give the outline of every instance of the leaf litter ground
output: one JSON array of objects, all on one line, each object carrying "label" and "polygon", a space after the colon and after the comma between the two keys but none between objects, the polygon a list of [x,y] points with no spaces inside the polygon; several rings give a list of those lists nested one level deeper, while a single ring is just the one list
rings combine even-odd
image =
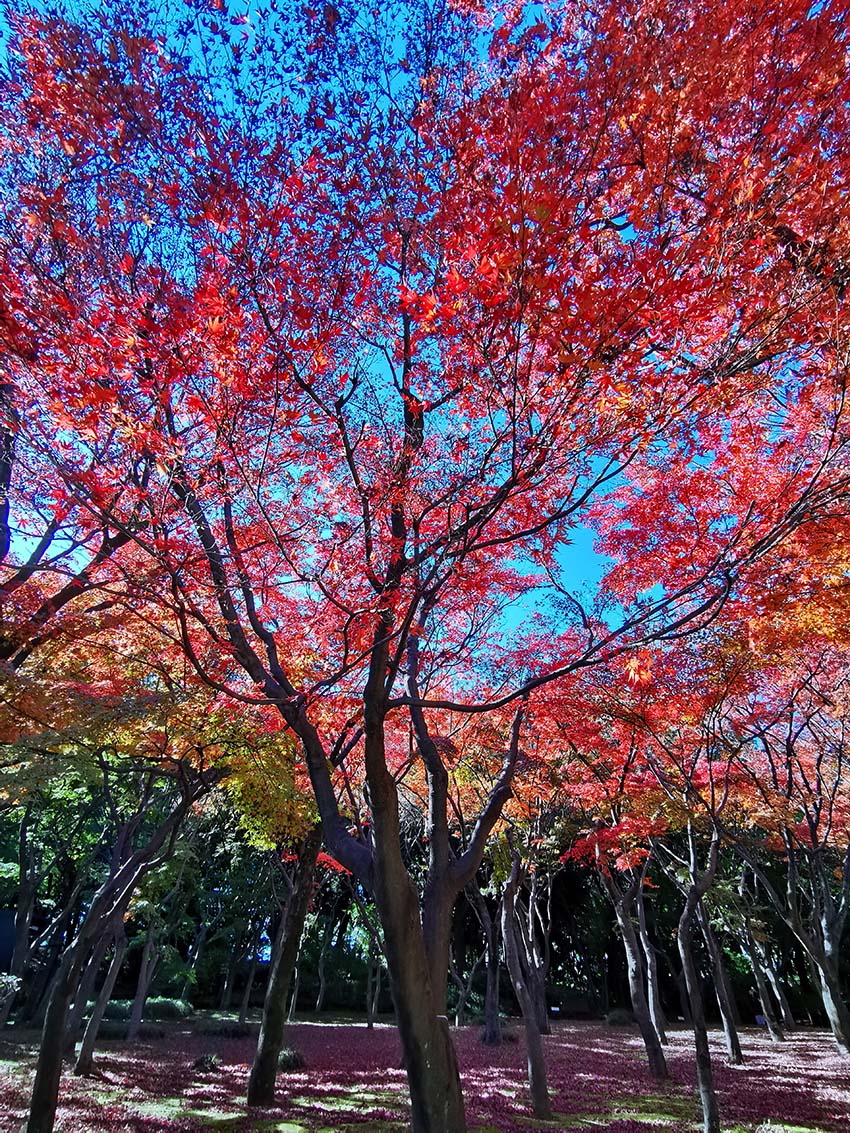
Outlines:
[{"label": "leaf litter ground", "polygon": [[[170,1028],[164,1038],[127,1047],[115,1042],[104,1043],[98,1058],[98,1076],[89,1080],[63,1075],[56,1133],[152,1133],[169,1131],[239,1133],[399,1133],[405,1129],[406,1086],[395,1028],[385,1025],[370,1030],[355,1024],[295,1023],[288,1028],[287,1044],[304,1054],[305,1069],[279,1075],[276,1107],[247,1111],[243,1094],[254,1040],[220,1038],[197,1034],[185,1023]],[[554,1033],[545,1040],[556,1121],[547,1126],[531,1117],[525,1089],[525,1055],[521,1034],[496,1049],[481,1045],[475,1027],[455,1031],[471,1133],[529,1133],[542,1127],[570,1133],[693,1133],[698,1127],[690,1040],[686,1031],[673,1032],[668,1050],[672,1079],[663,1089],[651,1082],[644,1066],[639,1036],[630,1030],[583,1023],[555,1023]],[[747,1064],[739,1068],[726,1065],[718,1033],[713,1044],[725,1131],[735,1133],[841,1133],[850,1129],[850,1077],[847,1064],[824,1032],[802,1031],[782,1044],[772,1044],[762,1032],[746,1031],[742,1037]],[[0,1043],[0,1131],[11,1133],[21,1128],[34,1065],[35,1035],[29,1041]],[[219,1063],[211,1070],[193,1069],[196,1058],[215,1053]]]}]

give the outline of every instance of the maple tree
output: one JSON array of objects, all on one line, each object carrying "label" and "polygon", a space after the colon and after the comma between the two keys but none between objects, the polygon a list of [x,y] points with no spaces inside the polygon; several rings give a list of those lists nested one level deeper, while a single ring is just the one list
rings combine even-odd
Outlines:
[{"label": "maple tree", "polygon": [[[299,741],[330,853],[372,889],[380,916],[417,1132],[465,1127],[454,1054],[443,1024],[450,914],[512,792],[526,697],[583,669],[706,624],[783,539],[805,526],[838,524],[847,491],[844,336],[847,86],[842,3],[776,5],[548,5],[534,24],[519,8],[326,5],[322,12],[270,7],[253,17],[222,4],[191,4],[161,25],[121,2],[75,17],[17,9],[4,82],[2,292],[5,499],[22,490],[28,466],[49,468],[57,507],[97,578],[184,655],[202,680],[236,702],[273,708]],[[447,813],[448,752],[435,730],[440,709],[489,714],[506,752],[464,851],[453,857]],[[397,771],[407,760],[410,734],[429,789],[429,866],[421,901],[401,854]],[[593,522],[615,563],[605,582],[611,616],[580,608],[559,556],[578,522]],[[525,635],[508,631],[503,608],[549,573],[563,609]],[[370,822],[354,830],[337,788],[348,773],[365,781]],[[8,539],[14,572],[28,569]]]}]

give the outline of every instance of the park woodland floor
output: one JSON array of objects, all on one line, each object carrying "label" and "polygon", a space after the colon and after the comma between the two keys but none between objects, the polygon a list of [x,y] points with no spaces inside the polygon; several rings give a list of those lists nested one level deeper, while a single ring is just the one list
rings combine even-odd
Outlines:
[{"label": "park woodland floor", "polygon": [[[143,1040],[130,1049],[117,1041],[102,1043],[95,1077],[85,1080],[64,1074],[56,1130],[65,1133],[153,1133],[160,1131],[224,1130],[234,1133],[387,1133],[405,1130],[406,1086],[395,1027],[382,1023],[370,1031],[363,1024],[295,1022],[288,1028],[287,1044],[304,1058],[302,1069],[279,1074],[276,1108],[248,1111],[243,1094],[254,1043],[250,1037],[236,1039],[210,1035],[197,1018],[166,1027],[159,1037]],[[668,1054],[672,1080],[661,1088],[647,1077],[637,1031],[591,1023],[558,1022],[545,1040],[556,1121],[547,1125],[532,1118],[526,1098],[525,1055],[521,1031],[509,1025],[501,1048],[483,1047],[476,1027],[455,1030],[471,1133],[517,1133],[545,1128],[571,1133],[691,1133],[698,1129],[698,1104],[694,1095],[692,1040],[685,1029],[671,1032]],[[850,1080],[846,1065],[826,1033],[805,1029],[774,1045],[761,1030],[742,1031],[745,1065],[731,1068],[724,1059],[719,1031],[711,1035],[725,1133],[841,1133],[850,1129]],[[0,1130],[11,1133],[21,1128],[32,1078],[37,1037],[34,1033],[0,1044]]]}]

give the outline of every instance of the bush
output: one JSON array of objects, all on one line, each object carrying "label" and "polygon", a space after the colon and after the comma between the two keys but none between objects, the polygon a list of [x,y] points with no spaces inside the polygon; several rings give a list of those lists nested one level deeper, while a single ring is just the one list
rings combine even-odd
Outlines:
[{"label": "bush", "polygon": [[305,1062],[302,1054],[298,1051],[292,1048],[285,1047],[281,1051],[278,1060],[278,1067],[279,1071],[287,1072],[296,1071],[304,1068]]},{"label": "bush", "polygon": [[163,997],[156,997],[148,999],[145,1010],[146,1016],[152,1020],[159,1021],[182,1020],[190,1017],[193,1013],[193,1007],[189,1002],[178,999]]},{"label": "bush", "polygon": [[[186,1019],[193,1014],[192,1005],[182,1000],[163,997],[152,997],[147,1000],[145,1008],[145,1017],[152,1021],[170,1021]],[[124,1021],[129,1020],[132,1008],[132,1000],[112,1000],[107,1005],[103,1019]]]},{"label": "bush", "polygon": [[631,1011],[623,1008],[615,1008],[607,1014],[605,1021],[610,1026],[630,1026],[634,1024],[635,1020]]},{"label": "bush", "polygon": [[219,1066],[221,1061],[218,1055],[214,1053],[209,1053],[200,1056],[193,1061],[192,1065],[192,1069],[203,1072],[208,1072],[216,1070]]}]

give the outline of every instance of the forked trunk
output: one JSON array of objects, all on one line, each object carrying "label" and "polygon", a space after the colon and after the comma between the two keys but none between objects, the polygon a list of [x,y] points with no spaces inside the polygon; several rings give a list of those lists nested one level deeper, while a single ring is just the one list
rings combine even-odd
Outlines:
[{"label": "forked trunk", "polygon": [[744,948],[751,967],[763,1016],[771,1040],[775,1042],[781,1042],[784,1038],[781,1027],[775,1013],[758,953],[757,946],[748,923],[745,921],[744,942]]},{"label": "forked trunk", "polygon": [[127,942],[122,923],[119,922],[120,926],[115,935],[115,950],[103,984],[96,999],[84,1033],[81,1046],[74,1069],[75,1075],[86,1076],[92,1073],[94,1065],[94,1050],[100,1026],[108,1003],[110,999],[126,953]]},{"label": "forked trunk", "polygon": [[796,1022],[781,980],[772,959],[768,956],[765,961],[764,968],[766,977],[777,1002],[779,1006],[780,1015],[783,1028],[790,1033],[796,1029]]},{"label": "forked trunk", "polygon": [[729,1061],[733,1065],[742,1065],[744,1060],[735,1019],[734,1000],[721,948],[704,907],[700,904],[697,911],[697,915],[710,957],[714,979],[715,992],[721,1016]]},{"label": "forked trunk", "polygon": [[666,1061],[659,1036],[653,1024],[644,989],[644,975],[639,944],[631,914],[631,902],[626,895],[620,894],[618,898],[613,897],[616,916],[626,951],[628,976],[632,1007],[646,1050],[651,1075],[657,1080],[665,1080],[668,1076]]},{"label": "forked trunk", "polygon": [[519,880],[519,858],[514,858],[511,876],[504,889],[502,908],[502,934],[507,965],[516,997],[523,1017],[526,1041],[529,1087],[533,1111],[536,1117],[545,1120],[552,1120],[553,1116],[549,1094],[544,1053],[536,1006],[524,976],[519,954],[517,927],[515,923],[515,898]]}]

